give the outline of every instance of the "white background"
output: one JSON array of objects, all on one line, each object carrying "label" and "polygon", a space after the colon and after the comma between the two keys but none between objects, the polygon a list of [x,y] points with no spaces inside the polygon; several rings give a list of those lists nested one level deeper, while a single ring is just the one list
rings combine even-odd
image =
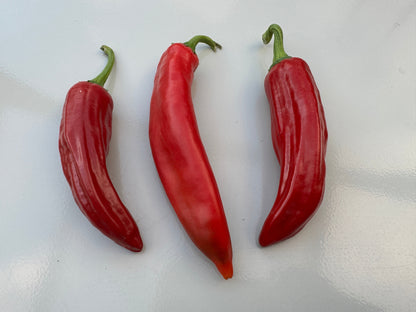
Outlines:
[{"label": "white background", "polygon": [[[0,311],[341,311],[415,311],[416,301],[416,5],[413,0],[391,1],[315,1],[175,0],[133,1],[123,0],[23,1],[1,1],[0,13]],[[202,45],[196,49],[201,63],[196,72],[192,91],[200,133],[218,183],[230,229],[234,254],[234,278],[225,282],[210,262],[194,247],[179,223],[166,197],[153,163],[148,140],[148,115],[154,75],[160,56],[172,42],[183,42],[197,34],[206,34],[222,44],[224,49],[214,53]],[[283,27],[287,54],[304,58],[309,64],[320,90],[328,124],[327,177],[325,197],[316,215],[296,237],[268,248],[260,248],[256,241],[262,224],[274,201],[278,186],[279,166],[271,144],[269,107],[264,92],[263,81],[272,60],[272,45],[262,46],[261,35],[272,22]],[[110,45],[116,53],[116,64],[106,87],[114,98],[113,133],[107,164],[116,189],[138,223],[145,246],[141,253],[134,254],[118,246],[95,229],[79,211],[62,172],[58,151],[58,131],[64,99],[68,89],[77,82],[95,77],[105,65],[107,59],[99,49],[102,44]]]}]

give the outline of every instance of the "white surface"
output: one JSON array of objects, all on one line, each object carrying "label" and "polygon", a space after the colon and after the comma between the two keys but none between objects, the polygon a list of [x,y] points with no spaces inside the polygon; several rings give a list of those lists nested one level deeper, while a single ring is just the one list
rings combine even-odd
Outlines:
[{"label": "white surface", "polygon": [[[115,1],[14,1],[2,2],[0,13],[0,215],[0,311],[358,311],[415,311],[416,299],[416,7],[413,0],[393,1],[245,1],[241,0],[191,1]],[[224,46],[217,54],[200,45],[197,50],[200,60],[193,87],[194,103],[201,134],[220,189],[231,233],[234,253],[234,278],[225,282],[211,263],[193,246],[180,225],[166,197],[153,163],[147,136],[149,108],[155,70],[161,55],[171,42],[183,42],[197,34],[207,34]],[[273,203],[278,185],[279,167],[271,145],[269,110],[263,87],[263,80],[272,59],[272,46],[262,46],[261,35],[271,23],[279,23],[284,30],[287,54],[302,57],[309,63],[321,93],[328,123],[327,186],[322,206],[307,227],[292,239],[262,250],[256,243],[260,228]],[[106,59],[98,48],[105,43],[116,51],[116,65],[106,86],[114,98],[113,132],[108,163],[110,174],[122,199],[137,221],[145,244],[143,252],[134,255],[115,244],[92,227],[76,206],[62,172],[58,152],[58,128],[66,92],[75,82],[92,78],[103,68]]]}]

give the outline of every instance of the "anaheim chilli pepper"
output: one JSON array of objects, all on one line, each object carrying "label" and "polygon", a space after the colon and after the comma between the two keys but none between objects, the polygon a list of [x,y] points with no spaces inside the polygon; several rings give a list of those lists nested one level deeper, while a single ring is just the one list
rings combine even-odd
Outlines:
[{"label": "anaheim chilli pepper", "polygon": [[325,176],[325,157],[328,134],[319,92],[309,67],[306,62],[299,58],[288,56],[283,48],[283,36],[281,28],[273,23],[263,35],[263,41],[266,45],[274,35],[274,61],[264,81],[266,94],[270,104],[273,146],[281,166],[281,173],[277,197],[273,206],[263,225],[259,239],[260,246],[266,246],[284,240],[298,233],[312,217],[322,200],[324,192]]},{"label": "anaheim chilli pepper", "polygon": [[72,191],[74,198],[80,209],[93,225],[118,244],[132,251],[139,252],[143,246],[138,228],[133,218],[121,201],[109,177],[106,166],[106,157],[108,153],[112,127],[112,118],[113,102],[111,96],[103,87],[111,71],[114,61],[114,54],[110,47],[102,46],[101,48],[108,57],[108,63],[102,72],[95,79],[75,84],[68,92],[64,106],[59,135],[59,149],[63,171]]},{"label": "anaheim chilli pepper", "polygon": [[193,242],[216,266],[225,279],[231,278],[233,274],[231,241],[226,219],[217,185],[199,134],[191,96],[191,87],[193,79],[193,74],[198,65],[198,58],[194,50],[199,41],[208,44],[214,52],[220,46],[207,36],[196,36],[186,43],[174,43],[163,53],[157,68],[151,101],[150,114],[149,137],[154,161],[167,195],[182,225]]}]

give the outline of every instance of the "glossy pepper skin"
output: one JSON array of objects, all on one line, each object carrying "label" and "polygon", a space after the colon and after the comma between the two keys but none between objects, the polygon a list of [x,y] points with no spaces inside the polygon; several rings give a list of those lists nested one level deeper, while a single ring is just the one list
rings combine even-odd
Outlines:
[{"label": "glossy pepper skin", "polygon": [[198,58],[194,51],[197,43],[202,42],[208,43],[214,51],[219,45],[206,36],[196,36],[185,44],[179,43],[172,44],[162,56],[155,76],[153,93],[151,99],[149,133],[151,148],[155,164],[166,193],[182,225],[193,242],[216,266],[225,279],[231,278],[233,274],[231,241],[226,219],[217,185],[199,134],[191,96],[191,88],[194,72],[198,65]]},{"label": "glossy pepper skin", "polygon": [[132,251],[139,252],[143,246],[138,228],[133,218],[121,201],[110,179],[106,166],[106,157],[108,153],[112,127],[112,118],[113,102],[111,96],[103,87],[112,67],[114,60],[114,55],[110,47],[102,46],[103,51],[109,56],[109,62],[101,74],[91,81],[80,82],[76,84],[68,91],[64,106],[59,135],[59,149],[63,171],[72,191],[74,198],[80,209],[93,225],[116,243]]},{"label": "glossy pepper skin", "polygon": [[328,133],[323,109],[318,89],[308,65],[302,59],[288,56],[283,49],[283,35],[281,29],[278,25],[273,24],[263,36],[263,42],[268,43],[273,35],[275,36],[274,62],[267,75],[264,84],[266,93],[270,106],[273,145],[281,167],[281,172],[278,193],[274,204],[262,227],[259,239],[260,246],[267,246],[291,237],[300,231],[311,218],[323,199],[325,180],[325,157]]}]

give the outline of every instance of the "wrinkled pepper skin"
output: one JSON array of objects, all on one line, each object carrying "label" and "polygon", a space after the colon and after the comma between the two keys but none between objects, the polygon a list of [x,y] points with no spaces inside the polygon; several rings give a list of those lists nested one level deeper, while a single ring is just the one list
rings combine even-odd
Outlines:
[{"label": "wrinkled pepper skin", "polygon": [[265,221],[260,234],[259,240],[260,246],[267,246],[291,237],[300,231],[311,218],[316,211],[322,200],[324,193],[326,168],[325,163],[325,156],[328,136],[325,118],[319,92],[309,67],[306,62],[299,58],[293,57],[287,57],[280,61],[271,68],[265,79],[264,85],[270,107],[273,145],[281,167],[280,179],[277,197],[271,210]]},{"label": "wrinkled pepper skin", "polygon": [[132,251],[137,252],[141,250],[143,245],[138,228],[133,218],[121,201],[110,179],[106,166],[106,157],[108,152],[111,135],[113,102],[109,93],[100,85],[90,82],[79,82],[68,91],[63,110],[59,136],[59,149],[63,171],[72,191],[75,200],[80,209],[93,225],[116,243]]},{"label": "wrinkled pepper skin", "polygon": [[151,148],[155,164],[166,193],[182,225],[193,242],[216,266],[225,279],[231,278],[233,274],[232,261],[232,251],[230,235],[218,188],[203,145],[199,133],[191,96],[191,88],[194,72],[198,65],[198,58],[192,49],[180,43],[175,43],[170,46],[162,56],[158,66],[154,82],[154,88],[151,100],[149,134]]}]

